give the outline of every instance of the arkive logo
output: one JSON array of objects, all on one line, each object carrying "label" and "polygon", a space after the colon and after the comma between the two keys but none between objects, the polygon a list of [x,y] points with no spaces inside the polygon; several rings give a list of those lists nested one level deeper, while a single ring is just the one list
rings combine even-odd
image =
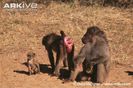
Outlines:
[{"label": "arkive logo", "polygon": [[5,9],[29,9],[27,8],[36,9],[37,7],[37,3],[27,3],[24,2],[20,3],[5,3],[3,7]]}]

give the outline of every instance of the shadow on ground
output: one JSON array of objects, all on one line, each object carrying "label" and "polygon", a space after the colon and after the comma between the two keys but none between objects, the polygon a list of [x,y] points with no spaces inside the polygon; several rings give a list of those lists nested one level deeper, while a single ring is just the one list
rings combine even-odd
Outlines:
[{"label": "shadow on ground", "polygon": [[28,75],[28,71],[20,70],[14,70],[14,72],[22,74]]},{"label": "shadow on ground", "polygon": [[[40,71],[41,73],[48,74],[48,75],[52,76],[53,71],[52,71],[51,66],[47,64],[39,64],[40,65]],[[65,68],[62,68],[60,70],[61,75],[59,76],[59,79],[66,79],[69,78],[70,74],[69,72],[68,69]],[[14,70],[14,72],[19,73],[19,74],[25,74],[25,75],[29,75],[28,70],[26,71],[25,70]],[[26,62],[22,63],[22,65],[25,65],[27,67],[27,63]],[[27,68],[28,69],[28,68]]]},{"label": "shadow on ground", "polygon": [[133,76],[133,72],[131,71],[126,71],[124,72],[128,73],[129,76]]}]

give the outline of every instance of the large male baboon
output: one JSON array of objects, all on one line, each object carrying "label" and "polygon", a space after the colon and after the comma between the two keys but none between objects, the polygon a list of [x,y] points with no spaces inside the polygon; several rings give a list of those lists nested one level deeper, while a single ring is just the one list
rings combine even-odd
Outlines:
[{"label": "large male baboon", "polygon": [[[61,62],[63,61],[64,66],[68,66],[69,67],[69,71],[71,71],[74,67],[74,59],[73,61],[74,55],[74,46],[73,42],[71,38],[67,37],[63,31],[60,31],[60,34],[62,35],[58,35],[54,33],[49,34],[43,37],[43,41],[42,42],[46,49],[48,53],[49,59],[50,62],[52,67],[53,75],[58,76],[60,75]],[[54,50],[56,53],[56,62],[55,64],[53,53]]]},{"label": "large male baboon", "polygon": [[79,72],[79,70],[78,69],[81,64],[83,65],[83,72],[88,73],[90,69],[91,68],[92,68],[92,72],[91,75],[92,73],[91,79],[95,82],[101,83],[105,81],[108,75],[110,67],[110,62],[109,49],[108,42],[106,38],[105,33],[98,28],[99,27],[94,26],[93,27],[89,27],[87,30],[87,31],[82,38],[82,43],[83,41],[84,45],[80,51],[80,53],[78,55],[76,60],[75,61],[75,66],[68,81],[74,81],[77,76]]}]

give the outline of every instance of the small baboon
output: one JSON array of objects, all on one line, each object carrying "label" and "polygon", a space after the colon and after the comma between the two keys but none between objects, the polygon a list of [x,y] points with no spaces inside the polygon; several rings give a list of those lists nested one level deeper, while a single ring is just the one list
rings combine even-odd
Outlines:
[{"label": "small baboon", "polygon": [[[82,38],[82,41],[84,45],[81,49],[78,55],[76,61],[75,59],[75,63],[74,70],[72,72],[70,77],[68,81],[74,81],[76,78],[79,72],[79,69],[78,69],[82,64],[83,68],[83,72],[85,73],[89,73],[91,72],[91,79],[92,81],[100,83],[105,82],[106,79],[108,75],[110,67],[110,62],[109,49],[108,42],[107,40],[104,32],[100,30],[101,29],[96,26],[92,26],[94,27],[89,27],[87,30],[87,31]],[[91,71],[89,70],[92,70],[92,73]]]},{"label": "small baboon", "polygon": [[[60,34],[62,35],[58,35],[54,33],[51,33],[43,37],[42,43],[45,47],[48,53],[49,60],[51,65],[52,69],[53,72],[52,72],[54,76],[60,76],[61,61],[62,63],[63,61],[64,67],[68,66],[69,68],[70,73],[71,71],[71,69],[74,68],[74,63],[73,59],[74,55],[74,46],[73,42],[71,38],[67,37],[63,31],[60,31]],[[56,63],[54,60],[53,51],[55,51],[56,55]]]},{"label": "small baboon", "polygon": [[40,73],[40,67],[38,62],[37,62],[35,53],[31,52],[28,52],[27,55],[27,63],[29,75],[33,74]]}]

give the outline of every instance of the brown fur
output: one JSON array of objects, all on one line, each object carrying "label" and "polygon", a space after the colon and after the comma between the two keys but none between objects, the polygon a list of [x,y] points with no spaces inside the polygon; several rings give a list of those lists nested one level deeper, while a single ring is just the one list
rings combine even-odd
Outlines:
[{"label": "brown fur", "polygon": [[35,58],[36,58],[35,55],[36,57],[35,53],[31,52],[28,52],[27,55],[27,63],[29,75],[39,73],[40,72],[40,68],[39,64]]},{"label": "brown fur", "polygon": [[86,73],[90,72],[91,68],[92,69],[91,78],[92,81],[100,83],[105,82],[109,72],[110,64],[110,59],[109,52],[108,41],[107,41],[105,33],[98,28],[99,27],[94,26],[93,27],[89,27],[87,30],[87,31],[84,35],[82,39],[82,41],[84,44],[84,45],[80,51],[79,55],[78,55],[76,60],[75,63],[75,69],[73,71],[69,80],[72,81],[74,81],[76,78],[79,72],[79,70],[78,69],[81,64],[83,64],[83,72]]},{"label": "brown fur", "polygon": [[[71,52],[68,53],[67,50],[67,48],[64,43],[64,37],[66,36],[64,32],[62,31],[59,33],[62,35],[58,35],[54,33],[49,34],[43,37],[42,43],[45,47],[48,53],[50,63],[52,68],[53,74],[53,75],[58,76],[60,76],[60,72],[61,64],[62,61],[65,67],[67,66],[69,67],[69,71],[71,71],[71,70],[74,66],[74,60],[73,62],[74,52],[74,45],[72,45],[72,49]],[[53,51],[56,53],[56,64],[54,60]]]}]

